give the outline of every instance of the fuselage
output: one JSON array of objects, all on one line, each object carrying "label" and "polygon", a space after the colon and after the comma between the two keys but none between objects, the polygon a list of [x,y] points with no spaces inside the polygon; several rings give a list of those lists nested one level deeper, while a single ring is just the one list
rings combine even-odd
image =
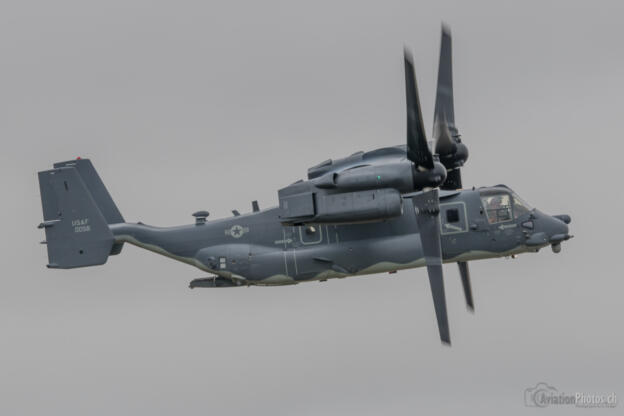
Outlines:
[{"label": "fuselage", "polygon": [[[127,242],[195,266],[205,271],[240,284],[261,285],[277,285],[393,271],[425,265],[414,208],[410,199],[404,199],[402,215],[384,221],[356,224],[321,224],[294,226],[281,225],[278,207],[234,217],[185,226],[162,228],[129,223],[111,225],[116,243]],[[549,244],[549,237],[567,228],[564,223],[539,211],[516,208],[509,202],[508,212],[497,218],[484,205],[484,189],[496,189],[512,198],[512,191],[505,187],[441,192],[440,204],[441,240],[444,262],[466,261],[504,256],[537,250]],[[526,244],[535,233],[542,233],[546,238]]]}]

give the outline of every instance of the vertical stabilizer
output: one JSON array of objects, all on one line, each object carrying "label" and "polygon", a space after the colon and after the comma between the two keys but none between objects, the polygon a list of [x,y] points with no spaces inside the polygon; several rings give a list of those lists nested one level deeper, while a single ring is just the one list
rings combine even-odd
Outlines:
[{"label": "vertical stabilizer", "polygon": [[110,253],[114,243],[113,235],[103,214],[98,207],[94,198],[85,184],[76,167],[65,166],[46,171],[39,172],[39,178],[44,220],[38,227],[45,229],[49,262],[48,267],[53,268],[70,268],[97,265],[105,263]]}]

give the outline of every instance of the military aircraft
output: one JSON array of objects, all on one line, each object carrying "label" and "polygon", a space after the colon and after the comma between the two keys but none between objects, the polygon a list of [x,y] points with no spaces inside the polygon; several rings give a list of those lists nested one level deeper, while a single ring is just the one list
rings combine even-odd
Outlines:
[{"label": "military aircraft", "polygon": [[455,124],[450,31],[443,25],[434,116],[433,147],[428,143],[422,118],[412,57],[406,49],[404,54],[407,118],[407,139],[405,144],[366,152],[358,152],[344,158],[325,161],[308,169],[307,180],[300,180],[278,191],[279,206],[261,211],[254,200],[251,213],[241,214],[234,209],[232,217],[209,221],[207,211],[194,212],[194,224],[174,227],[157,227],[125,221],[90,161],[81,158],[53,164],[53,169],[38,172],[44,220],[38,227],[45,229],[49,268],[73,268],[104,264],[109,256],[119,254],[125,242],[197,267],[211,276],[190,281],[190,287],[231,287],[255,285],[273,286],[379,273],[426,266],[428,272],[440,337],[444,344],[450,343],[442,263],[457,263],[468,308],[474,309],[468,262],[537,251],[549,245],[558,253],[563,241],[569,239],[569,215],[548,215],[532,207],[505,185],[462,189],[461,170],[469,155]]}]

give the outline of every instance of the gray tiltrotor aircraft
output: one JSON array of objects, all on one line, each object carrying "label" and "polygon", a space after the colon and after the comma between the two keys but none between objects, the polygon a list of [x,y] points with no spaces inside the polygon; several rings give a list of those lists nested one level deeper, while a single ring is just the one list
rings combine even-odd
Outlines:
[{"label": "gray tiltrotor aircraft", "polygon": [[457,262],[468,308],[474,309],[468,266],[468,261],[534,252],[550,244],[555,253],[560,252],[562,241],[569,239],[569,215],[548,215],[531,207],[505,185],[463,190],[460,170],[469,155],[455,125],[452,80],[451,33],[443,27],[440,55],[433,135],[435,142],[432,153],[425,134],[412,59],[407,50],[404,55],[407,111],[407,143],[403,145],[362,152],[337,160],[328,160],[308,169],[308,178],[278,190],[279,206],[262,211],[254,200],[252,212],[245,214],[233,210],[233,217],[208,222],[206,210],[194,213],[195,224],[163,228],[125,221],[90,161],[83,159],[55,163],[52,170],[38,172],[44,219],[39,228],[45,229],[49,268],[73,268],[104,264],[109,255],[120,254],[124,243],[129,243],[195,266],[212,276],[191,281],[190,287],[222,287],[295,284],[299,282],[377,273],[427,266],[441,341],[450,344],[443,276],[442,263]]}]

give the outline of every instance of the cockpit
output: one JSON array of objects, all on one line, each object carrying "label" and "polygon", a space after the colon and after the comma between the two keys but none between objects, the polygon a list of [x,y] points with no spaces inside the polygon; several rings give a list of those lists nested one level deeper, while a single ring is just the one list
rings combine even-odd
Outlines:
[{"label": "cockpit", "polygon": [[489,223],[492,224],[514,220],[530,212],[533,208],[508,187],[498,186],[497,187],[483,188],[479,190],[483,207]]}]

